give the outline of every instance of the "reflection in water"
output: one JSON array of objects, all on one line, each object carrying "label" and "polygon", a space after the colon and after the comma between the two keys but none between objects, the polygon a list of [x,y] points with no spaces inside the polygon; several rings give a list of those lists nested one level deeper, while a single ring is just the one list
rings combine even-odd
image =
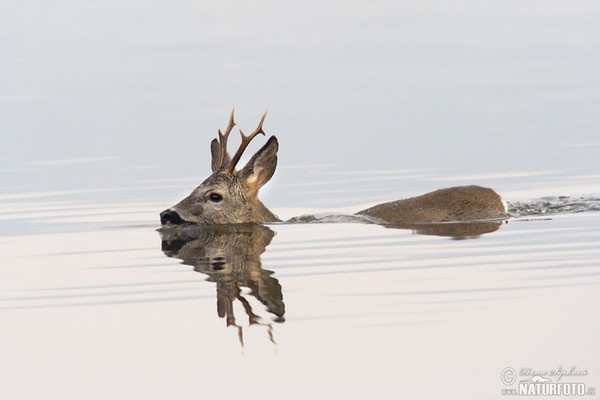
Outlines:
[{"label": "reflection in water", "polygon": [[[249,325],[263,325],[267,327],[269,338],[273,341],[273,322],[284,322],[285,306],[283,302],[282,288],[277,279],[272,276],[273,272],[262,268],[260,257],[270,243],[275,234],[271,229],[262,225],[254,224],[236,224],[232,225],[198,225],[164,226],[159,230],[162,240],[162,251],[169,257],[181,259],[183,264],[194,266],[195,271],[208,275],[207,281],[217,283],[217,307],[218,317],[226,319],[227,326],[237,326],[240,341],[243,346],[243,330],[236,320],[234,313],[234,303],[239,302],[247,315]],[[429,235],[443,236],[459,239],[475,238],[482,234],[496,231],[501,225],[503,221],[488,221],[484,222],[454,223],[437,223],[397,226],[385,225],[390,228],[412,229],[415,233]],[[249,301],[242,293],[242,288],[250,289],[249,294],[259,300],[266,308],[267,312],[274,315],[269,322],[265,322],[253,309]],[[330,217],[322,219],[298,220],[292,222],[334,222]]]},{"label": "reflection in water", "polygon": [[370,217],[353,215],[324,215],[320,216],[310,215],[302,215],[288,220],[287,223],[362,223],[377,224],[394,229],[406,229],[411,230],[417,234],[449,237],[457,240],[478,238],[480,235],[496,231],[506,220],[502,219],[494,220],[469,221],[432,223],[394,224],[386,223]]},{"label": "reflection in water", "polygon": [[414,233],[439,236],[450,237],[457,240],[478,238],[480,235],[493,232],[497,230],[501,226],[504,221],[499,220],[497,221],[456,222],[442,223],[428,223],[404,225],[385,225],[389,228],[402,229],[411,229]]},{"label": "reflection in water", "polygon": [[233,325],[238,328],[240,342],[243,346],[243,336],[242,327],[236,321],[234,314],[234,304],[236,300],[240,302],[249,320],[249,325],[263,325],[267,327],[270,340],[274,342],[272,331],[272,322],[264,322],[253,310],[251,304],[242,294],[242,287],[251,289],[249,293],[265,305],[268,312],[274,315],[273,322],[284,322],[285,307],[283,301],[282,289],[277,279],[272,276],[273,272],[261,268],[260,256],[272,240],[274,233],[270,228],[256,224],[237,224],[235,225],[217,225],[203,226],[195,225],[164,227],[159,230],[162,240],[162,249],[166,256],[181,259],[183,264],[194,266],[195,271],[208,275],[207,281],[215,282],[217,286],[217,310],[220,318],[226,318],[227,326]]}]

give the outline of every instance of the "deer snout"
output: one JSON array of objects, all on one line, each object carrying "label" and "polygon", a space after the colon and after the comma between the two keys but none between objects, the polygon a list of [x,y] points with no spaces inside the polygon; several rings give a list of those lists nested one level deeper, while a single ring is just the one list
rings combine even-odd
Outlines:
[{"label": "deer snout", "polygon": [[168,224],[177,225],[184,224],[186,223],[177,212],[171,209],[168,209],[160,213],[160,216],[161,224],[165,225]]}]

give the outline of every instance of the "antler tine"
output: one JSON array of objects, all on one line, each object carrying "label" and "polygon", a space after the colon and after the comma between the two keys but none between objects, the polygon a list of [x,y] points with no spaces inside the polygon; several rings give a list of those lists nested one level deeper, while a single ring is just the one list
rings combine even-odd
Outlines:
[{"label": "antler tine", "polygon": [[259,134],[266,135],[262,128],[263,123],[266,117],[268,111],[265,111],[257,127],[250,135],[246,136],[240,128],[240,132],[242,141],[238,149],[232,159],[230,163],[226,172],[228,175],[232,175],[234,171],[236,166],[240,159],[243,153],[253,138]]},{"label": "antler tine", "polygon": [[229,157],[227,151],[227,140],[230,133],[235,125],[234,118],[234,113],[235,109],[233,108],[231,112],[227,128],[223,134],[219,128],[218,133],[219,148],[218,152],[219,156],[218,157],[218,165],[221,169],[225,168],[228,161],[229,161]]},{"label": "antler tine", "polygon": [[226,143],[226,141],[228,136],[235,125],[236,125],[234,121],[234,113],[235,109],[233,108],[231,112],[227,128],[226,129],[225,134],[222,134],[220,130],[219,129],[219,134],[220,138],[224,138]]}]

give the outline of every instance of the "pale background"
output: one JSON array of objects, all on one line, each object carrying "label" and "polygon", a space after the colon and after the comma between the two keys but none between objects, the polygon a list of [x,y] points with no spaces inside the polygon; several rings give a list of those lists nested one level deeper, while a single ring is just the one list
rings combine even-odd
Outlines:
[{"label": "pale background", "polygon": [[[357,205],[409,195],[447,185],[439,176],[453,177],[451,183],[491,184],[505,195],[520,197],[520,190],[541,184],[540,195],[585,194],[598,191],[587,183],[597,181],[600,115],[600,4],[596,1],[454,1],[307,1],[299,2],[255,1],[152,1],[25,1],[3,3],[0,14],[1,61],[0,66],[0,161],[2,194],[64,190],[95,190],[85,199],[154,200],[167,207],[181,198],[209,174],[209,142],[226,124],[230,109],[236,106],[238,126],[250,132],[266,108],[269,112],[264,130],[279,137],[281,148],[276,183],[268,186],[263,196],[272,207]],[[585,184],[559,194],[543,189],[562,186],[560,175],[586,177]],[[323,184],[350,180],[332,196],[324,196]],[[430,177],[410,186],[410,178],[425,173]],[[491,179],[471,179],[482,174]]]}]

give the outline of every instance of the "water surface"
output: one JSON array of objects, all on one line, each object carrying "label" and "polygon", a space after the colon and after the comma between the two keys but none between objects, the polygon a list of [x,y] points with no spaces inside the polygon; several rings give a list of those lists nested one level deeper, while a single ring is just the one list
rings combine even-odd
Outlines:
[{"label": "water surface", "polygon": [[69,204],[46,201],[28,204],[29,211],[3,207],[1,216],[13,227],[1,236],[2,258],[0,312],[5,322],[1,337],[3,359],[2,390],[8,398],[190,398],[205,397],[236,398],[261,393],[261,398],[330,398],[401,397],[502,398],[500,373],[505,367],[548,369],[577,367],[589,371],[583,382],[598,386],[600,373],[597,348],[600,271],[600,214],[592,211],[522,216],[501,224],[495,232],[458,238],[430,235],[360,223],[273,224],[266,227],[208,230],[189,233],[157,232],[157,206],[146,204]]}]

